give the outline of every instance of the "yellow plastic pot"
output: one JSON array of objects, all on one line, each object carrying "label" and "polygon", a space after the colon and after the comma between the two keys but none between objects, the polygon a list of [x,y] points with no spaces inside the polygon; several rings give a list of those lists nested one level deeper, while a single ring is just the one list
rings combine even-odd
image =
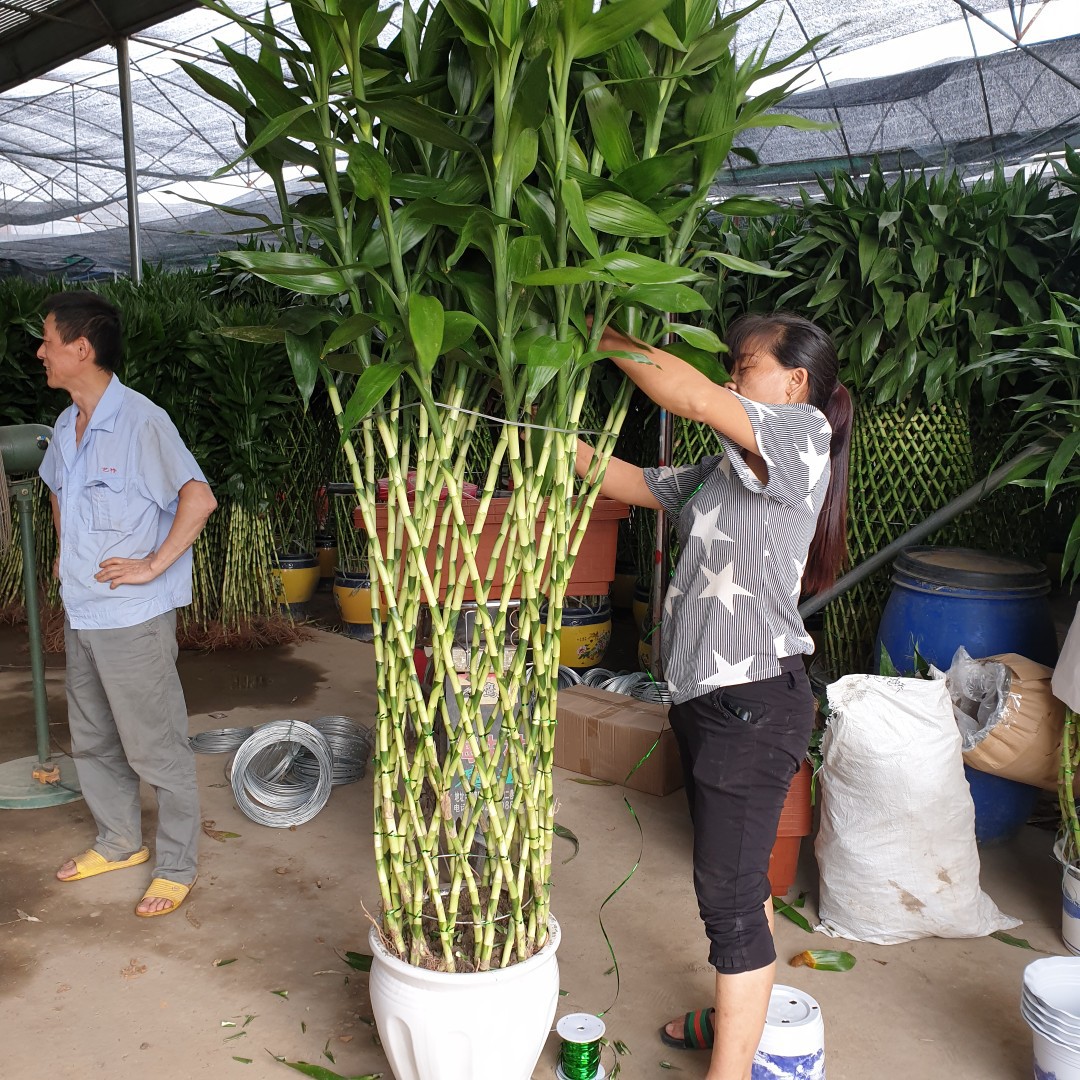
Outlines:
[{"label": "yellow plastic pot", "polygon": [[338,557],[338,546],[336,538],[330,534],[317,534],[315,538],[315,552],[319,567],[319,587],[323,589],[329,589],[334,581]]},{"label": "yellow plastic pot", "polygon": [[335,575],[333,592],[335,601],[341,620],[343,632],[347,635],[361,641],[371,642],[374,636],[372,619],[371,586],[370,579],[366,573],[352,573],[339,570]]},{"label": "yellow plastic pot", "polygon": [[560,641],[560,664],[575,668],[589,668],[600,664],[611,640],[612,622],[610,601],[605,597],[594,603],[575,605],[573,598],[567,598],[563,611]]},{"label": "yellow plastic pot", "polygon": [[294,619],[303,619],[307,617],[309,603],[317,588],[320,574],[318,561],[313,554],[288,555],[279,553],[274,557],[277,565],[273,572],[275,583],[276,600],[283,609],[287,609]]}]

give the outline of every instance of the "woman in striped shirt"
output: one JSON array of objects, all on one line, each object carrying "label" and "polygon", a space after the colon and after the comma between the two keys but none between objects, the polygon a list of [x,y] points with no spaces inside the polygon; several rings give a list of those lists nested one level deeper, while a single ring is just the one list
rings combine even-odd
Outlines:
[{"label": "woman in striped shirt", "polygon": [[[850,394],[838,380],[838,358],[828,334],[800,316],[782,312],[767,316],[743,316],[731,326],[727,340],[731,382],[721,388],[682,359],[605,329],[602,350],[638,354],[648,361],[619,356],[614,361],[660,408],[715,429],[724,452],[687,467],[640,468],[617,458],[610,460],[600,488],[604,494],[634,505],[663,510],[677,522],[680,556],[667,590],[660,627],[664,675],[673,693],[670,720],[679,746],[694,829],[694,882],[717,976],[715,1007],[694,1011],[663,1026],[660,1037],[671,1046],[714,1049],[706,1080],[747,1080],[764,1025],[775,969],[768,863],[787,789],[808,747],[815,708],[802,657],[814,650],[796,609],[801,595],[819,591],[833,582],[845,554],[847,466],[852,414]],[[593,460],[593,449],[579,440],[576,471],[585,477]]]}]

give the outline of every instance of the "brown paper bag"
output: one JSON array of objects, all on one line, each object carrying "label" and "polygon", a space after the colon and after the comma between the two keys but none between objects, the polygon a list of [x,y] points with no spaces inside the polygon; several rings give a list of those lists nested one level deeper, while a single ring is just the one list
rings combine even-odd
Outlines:
[{"label": "brown paper bag", "polygon": [[1016,654],[1008,653],[983,659],[1003,663],[1011,673],[1009,693],[1001,717],[985,738],[963,755],[965,763],[979,770],[1050,790],[1057,790],[1065,707],[1054,695],[1051,688],[1052,669]]}]

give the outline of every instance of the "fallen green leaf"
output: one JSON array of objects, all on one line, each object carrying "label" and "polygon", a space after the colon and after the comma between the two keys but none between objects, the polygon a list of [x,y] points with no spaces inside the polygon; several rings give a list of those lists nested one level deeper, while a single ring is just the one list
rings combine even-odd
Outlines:
[{"label": "fallen green leaf", "polygon": [[356,970],[365,972],[370,971],[373,958],[371,955],[347,951],[343,958],[348,965]]},{"label": "fallen green leaf", "polygon": [[631,1052],[626,1044],[622,1041],[616,1040],[612,1044],[616,1052],[621,1055],[630,1055]]},{"label": "fallen green leaf", "polygon": [[992,932],[990,936],[1009,945],[1034,951],[1034,947],[1025,939],[1019,939],[1002,931]]},{"label": "fallen green leaf", "polygon": [[851,970],[857,961],[851,953],[834,950],[806,950],[793,957],[789,962],[791,966],[806,966],[816,970],[843,972]]},{"label": "fallen green leaf", "polygon": [[772,898],[774,910],[783,915],[802,929],[808,933],[813,933],[813,929],[808,920],[791,906],[784,901],[777,897]]},{"label": "fallen green leaf", "polygon": [[564,997],[569,995],[569,992],[564,990],[560,990],[559,995],[560,997]]},{"label": "fallen green leaf", "polygon": [[329,1048],[330,1044],[329,1037],[326,1041],[322,1054],[326,1058],[333,1064],[336,1064],[334,1057]]},{"label": "fallen green leaf", "polygon": [[301,1020],[301,1024],[302,1034],[306,1034],[306,1022],[302,1021]]},{"label": "fallen green leaf", "polygon": [[380,1080],[382,1073],[365,1074],[361,1076],[344,1077],[337,1073],[325,1067],[301,1061],[292,1062],[284,1059],[278,1059],[292,1069],[316,1080]]},{"label": "fallen green leaf", "polygon": [[662,1061],[659,1063],[659,1067],[664,1070],[677,1071],[682,1071],[680,1068],[666,1061]]},{"label": "fallen green leaf", "polygon": [[227,959],[216,959],[213,963],[213,967],[223,967],[237,962],[237,958],[229,958]]},{"label": "fallen green leaf", "polygon": [[251,1021],[255,1018],[257,1014],[247,1014],[242,1025],[241,1026],[246,1028]]},{"label": "fallen green leaf", "polygon": [[613,782],[606,780],[577,777],[571,777],[570,782],[591,786],[613,786]]},{"label": "fallen green leaf", "polygon": [[220,1021],[220,1027],[236,1027],[236,1023],[232,1021],[228,1020]]},{"label": "fallen green leaf", "polygon": [[248,1064],[252,1063],[252,1059],[244,1057],[233,1056],[233,1060],[241,1063]]},{"label": "fallen green leaf", "polygon": [[225,1042],[232,1041],[244,1037],[248,1034],[246,1031],[241,1030],[241,1031],[229,1036],[224,1040]]},{"label": "fallen green leaf", "polygon": [[604,972],[604,976],[610,975],[616,971],[616,967],[614,965]]},{"label": "fallen green leaf", "polygon": [[285,989],[271,990],[270,992],[284,999],[288,999],[289,990]]},{"label": "fallen green leaf", "polygon": [[580,847],[579,841],[575,834],[567,828],[558,824],[554,824],[554,834],[569,841],[573,847],[573,852],[568,858],[563,860],[563,866],[570,861],[578,854]]}]

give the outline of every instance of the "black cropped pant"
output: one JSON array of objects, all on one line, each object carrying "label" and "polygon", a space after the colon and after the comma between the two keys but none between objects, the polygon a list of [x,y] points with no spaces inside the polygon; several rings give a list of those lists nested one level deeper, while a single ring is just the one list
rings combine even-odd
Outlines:
[{"label": "black cropped pant", "polygon": [[782,659],[782,674],[773,678],[716,690],[670,708],[669,717],[679,748],[694,831],[694,880],[700,913],[710,940],[710,963],[721,973],[739,973],[769,966],[776,957],[764,907],[771,894],[766,872],[782,809],[793,777],[808,748],[816,708],[801,656]]}]

